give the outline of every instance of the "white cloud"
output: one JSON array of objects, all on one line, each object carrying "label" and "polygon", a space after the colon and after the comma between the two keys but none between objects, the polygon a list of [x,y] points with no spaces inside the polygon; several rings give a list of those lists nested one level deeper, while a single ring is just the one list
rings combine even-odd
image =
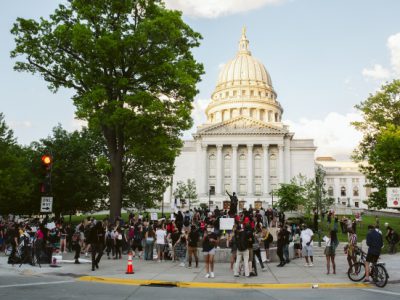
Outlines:
[{"label": "white cloud", "polygon": [[261,7],[267,5],[279,4],[287,0],[218,0],[165,0],[166,6],[171,9],[175,9],[180,10],[186,15],[194,17],[209,18],[216,18],[221,16],[234,14],[253,10]]},{"label": "white cloud", "polygon": [[379,81],[387,80],[400,75],[400,32],[390,36],[387,41],[387,46],[389,50],[390,54],[391,69],[390,69],[379,64],[375,64],[372,68],[365,68],[362,70],[362,74],[366,80],[371,79]]},{"label": "white cloud", "polygon": [[303,118],[298,121],[292,121],[288,120],[283,122],[290,126],[290,131],[295,133],[295,138],[309,138],[314,139],[314,143],[318,148],[316,152],[316,156],[332,156],[338,159],[349,159],[350,156],[353,150],[358,144],[362,137],[362,134],[355,130],[350,124],[350,122],[362,120],[361,114],[355,113],[348,113],[344,115],[335,112],[331,112],[323,119],[314,119],[312,120]]},{"label": "white cloud", "polygon": [[83,126],[84,127],[87,127],[87,121],[80,120],[76,118],[75,119],[75,115],[72,120],[70,125],[73,131],[74,130],[81,130]]},{"label": "white cloud", "polygon": [[23,121],[10,121],[9,123],[9,127],[14,129],[23,128],[32,128],[32,124],[31,121],[25,120]]},{"label": "white cloud", "polygon": [[391,71],[385,68],[381,65],[380,64],[376,64],[370,69],[364,68],[362,71],[362,75],[367,79],[369,78],[375,80],[382,81],[380,80],[388,79],[391,75]]},{"label": "white cloud", "polygon": [[394,71],[396,75],[400,76],[400,32],[389,37],[388,40],[387,45],[390,51],[391,59],[391,63],[393,70]]},{"label": "white cloud", "polygon": [[205,123],[206,119],[205,110],[210,102],[210,99],[196,99],[193,103],[193,107],[191,115],[193,119],[193,124],[192,128],[184,132],[183,136],[185,139],[189,139],[192,137],[192,133],[196,132],[197,126],[198,126]]}]

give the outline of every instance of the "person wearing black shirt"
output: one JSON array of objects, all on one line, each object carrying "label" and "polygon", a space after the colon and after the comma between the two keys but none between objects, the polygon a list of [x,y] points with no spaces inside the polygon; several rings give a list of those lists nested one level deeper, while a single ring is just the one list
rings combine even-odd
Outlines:
[{"label": "person wearing black shirt", "polygon": [[279,225],[279,231],[277,235],[277,254],[280,260],[280,264],[276,266],[280,267],[283,267],[286,263],[286,262],[283,256],[283,250],[285,243],[285,232],[282,225]]},{"label": "person wearing black shirt", "polygon": [[218,238],[217,236],[213,231],[213,227],[209,223],[207,230],[204,234],[203,241],[203,251],[206,268],[206,272],[207,272],[205,276],[207,278],[213,278],[215,277],[214,272],[214,263],[215,249],[217,242]]},{"label": "person wearing black shirt", "polygon": [[11,243],[12,249],[8,260],[10,264],[11,263],[14,264],[16,260],[16,253],[18,244],[19,236],[19,229],[17,224],[16,224],[8,230],[7,235]]},{"label": "person wearing black shirt", "polygon": [[199,239],[199,234],[197,230],[195,225],[192,225],[191,228],[190,232],[188,236],[188,246],[189,264],[189,268],[191,268],[192,260],[192,253],[194,257],[195,258],[196,268],[198,268],[198,261],[197,250],[197,246]]},{"label": "person wearing black shirt", "polygon": [[99,221],[90,229],[89,235],[89,239],[92,249],[92,271],[99,268],[99,263],[103,254],[104,247],[105,241],[105,231],[103,228],[102,223],[103,222]]}]

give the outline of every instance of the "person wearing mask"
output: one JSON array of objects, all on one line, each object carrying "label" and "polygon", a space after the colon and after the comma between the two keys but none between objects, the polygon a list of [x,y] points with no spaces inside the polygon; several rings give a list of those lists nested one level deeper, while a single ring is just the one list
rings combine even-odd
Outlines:
[{"label": "person wearing mask", "polygon": [[105,239],[105,234],[103,226],[101,221],[97,221],[93,227],[91,229],[89,233],[89,241],[91,246],[92,252],[92,271],[95,271],[95,268],[99,269],[99,264],[102,256],[103,254]]},{"label": "person wearing mask", "polygon": [[338,247],[339,242],[338,240],[336,231],[332,230],[333,231],[330,231],[329,237],[324,236],[324,240],[326,244],[326,246],[324,252],[326,256],[327,268],[327,274],[330,274],[330,263],[332,263],[333,274],[336,274],[335,256],[337,245]]},{"label": "person wearing mask", "polygon": [[203,252],[206,270],[206,273],[205,278],[213,278],[215,277],[214,270],[214,259],[218,238],[213,229],[212,224],[208,224],[207,229],[208,230],[204,233],[203,242]]}]

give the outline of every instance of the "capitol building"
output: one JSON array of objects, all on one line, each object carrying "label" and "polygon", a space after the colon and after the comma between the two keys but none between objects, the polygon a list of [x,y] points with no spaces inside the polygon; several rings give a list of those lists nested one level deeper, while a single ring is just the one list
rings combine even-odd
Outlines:
[{"label": "capitol building", "polygon": [[268,207],[272,202],[271,192],[281,183],[289,183],[294,176],[301,174],[313,179],[315,166],[314,157],[316,148],[312,139],[295,139],[288,126],[282,123],[283,108],[277,99],[277,92],[274,90],[270,74],[262,63],[252,56],[245,30],[243,30],[235,57],[224,65],[219,74],[215,89],[211,96],[211,101],[205,111],[207,119],[205,123],[198,127],[191,140],[185,141],[181,152],[175,162],[175,173],[172,180],[172,188],[168,188],[164,195],[164,203],[174,203],[173,192],[178,181],[195,179],[199,203],[212,203],[212,207],[227,207],[229,198],[225,192],[236,192],[239,199],[239,206],[244,207],[250,205]]}]

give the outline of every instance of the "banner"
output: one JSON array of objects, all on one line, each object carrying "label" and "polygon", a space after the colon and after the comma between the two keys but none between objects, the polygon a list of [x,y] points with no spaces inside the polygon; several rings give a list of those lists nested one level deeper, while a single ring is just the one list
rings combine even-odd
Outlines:
[{"label": "banner", "polygon": [[158,220],[158,214],[156,213],[151,213],[151,220],[154,220],[152,221],[157,220]]},{"label": "banner", "polygon": [[390,208],[400,208],[400,188],[387,187],[387,207]]}]

